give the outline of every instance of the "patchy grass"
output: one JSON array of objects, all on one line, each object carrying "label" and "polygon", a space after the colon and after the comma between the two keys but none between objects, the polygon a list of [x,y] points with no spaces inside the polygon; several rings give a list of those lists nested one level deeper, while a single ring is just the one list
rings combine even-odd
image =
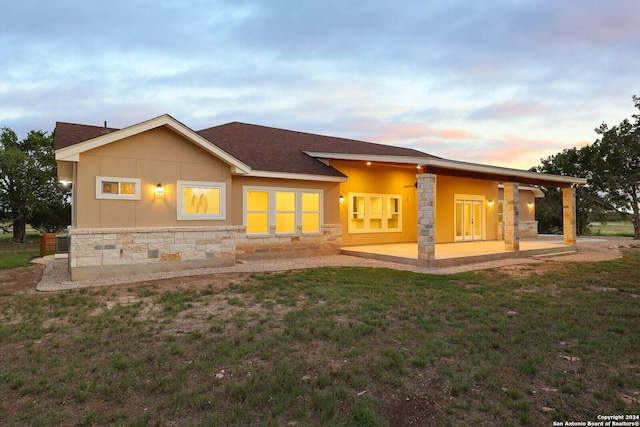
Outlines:
[{"label": "patchy grass", "polygon": [[446,276],[424,275],[384,269],[326,268],[267,274],[253,274],[241,283],[203,286],[178,285],[124,286],[86,289],[52,294],[3,294],[0,300],[0,417],[8,425],[60,425],[357,426],[447,425],[456,426],[540,426],[566,420],[595,420],[598,414],[637,414],[640,410],[640,283],[640,252],[627,252],[623,259],[596,263],[562,263],[547,271],[526,266],[530,273],[516,278],[500,269]]},{"label": "patchy grass", "polygon": [[32,259],[39,256],[40,245],[39,244],[39,236],[32,233],[28,234],[28,243],[24,244],[16,244],[11,241],[12,235],[10,234],[0,234],[0,269],[5,269],[18,267],[29,266]]},{"label": "patchy grass", "polygon": [[628,221],[620,221],[618,222],[608,222],[604,223],[598,222],[591,222],[587,228],[587,235],[606,236],[634,237],[634,231],[633,224]]}]

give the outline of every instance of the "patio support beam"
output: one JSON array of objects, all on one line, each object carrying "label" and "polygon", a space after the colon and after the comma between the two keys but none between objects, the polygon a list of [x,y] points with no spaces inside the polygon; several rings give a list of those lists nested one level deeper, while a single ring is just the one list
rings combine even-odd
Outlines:
[{"label": "patio support beam", "polygon": [[427,266],[431,261],[435,259],[435,186],[436,174],[417,174],[418,202],[418,261]]},{"label": "patio support beam", "polygon": [[503,182],[504,192],[504,216],[503,220],[504,224],[504,232],[505,250],[514,252],[519,250],[519,202],[518,191],[519,187],[517,182]]},{"label": "patio support beam", "polygon": [[562,187],[563,203],[563,225],[564,245],[572,246],[576,244],[577,229],[576,226],[576,191],[574,187]]}]

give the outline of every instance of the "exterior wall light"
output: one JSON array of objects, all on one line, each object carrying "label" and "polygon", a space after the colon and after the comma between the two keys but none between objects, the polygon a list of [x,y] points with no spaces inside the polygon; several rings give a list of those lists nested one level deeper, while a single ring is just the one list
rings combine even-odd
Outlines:
[{"label": "exterior wall light", "polygon": [[164,193],[164,189],[161,183],[158,183],[155,189],[155,194],[158,195],[163,195]]},{"label": "exterior wall light", "polygon": [[494,202],[491,198],[488,202],[488,206],[491,207],[493,207],[494,203]]},{"label": "exterior wall light", "polygon": [[343,204],[345,200],[343,195],[340,195],[339,198],[339,203],[342,204]]},{"label": "exterior wall light", "polygon": [[530,201],[527,205],[529,209],[533,209],[534,205],[535,204],[531,202]]}]

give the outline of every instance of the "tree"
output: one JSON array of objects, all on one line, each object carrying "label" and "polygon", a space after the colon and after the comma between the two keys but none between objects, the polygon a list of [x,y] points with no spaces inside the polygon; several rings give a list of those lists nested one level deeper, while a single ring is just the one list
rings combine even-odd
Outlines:
[{"label": "tree", "polygon": [[[532,170],[537,172],[585,178],[589,177],[589,171],[585,161],[587,157],[584,149],[571,148],[564,150],[556,155],[541,160],[542,164]],[[536,203],[536,217],[541,232],[556,233],[561,232],[563,224],[563,206],[562,191],[555,187],[541,187],[545,197]],[[593,188],[586,186],[576,186],[576,228],[578,234],[583,234],[587,229],[592,213],[598,209],[593,196]]]},{"label": "tree", "polygon": [[[592,145],[588,147],[590,169],[592,173],[589,179],[589,183],[598,193],[601,205],[606,209],[615,211],[629,218],[634,227],[634,239],[640,240],[640,114],[634,114],[635,122],[630,122],[627,118],[617,126],[610,128],[604,123],[595,130],[601,137]],[[640,97],[634,95],[633,100],[636,108],[640,111]]]},{"label": "tree", "polygon": [[[630,220],[634,227],[634,239],[640,239],[640,114],[634,114],[635,123],[626,119],[617,126],[610,128],[604,123],[594,131],[602,137],[592,144],[579,149],[569,149],[541,161],[542,165],[535,168],[536,171],[562,175],[569,175],[587,178],[587,185],[578,186],[576,191],[577,227],[579,233],[584,231],[590,220],[605,220],[612,211]],[[537,204],[536,215],[543,230],[545,225],[552,229],[562,224],[561,195],[557,189],[543,188],[546,198]],[[635,107],[640,111],[640,97],[633,96]]]},{"label": "tree", "polygon": [[[40,225],[46,224],[48,230],[61,227],[52,225],[57,221],[51,219],[51,213],[64,211],[69,203],[69,190],[61,186],[57,181],[57,171],[53,146],[53,138],[43,131],[30,131],[26,138],[19,140],[15,132],[8,128],[3,128],[0,137],[0,214],[13,225],[13,241],[19,243],[25,243],[27,239],[26,232],[26,225],[33,219],[38,219]],[[69,217],[63,219],[59,218],[57,222],[69,223]]]}]

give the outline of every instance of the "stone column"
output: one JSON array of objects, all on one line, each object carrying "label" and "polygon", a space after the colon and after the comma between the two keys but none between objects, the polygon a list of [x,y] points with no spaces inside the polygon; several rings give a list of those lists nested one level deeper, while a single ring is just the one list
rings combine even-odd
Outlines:
[{"label": "stone column", "polygon": [[519,212],[518,183],[510,182],[504,182],[504,207],[503,217],[504,231],[505,251],[519,251]]},{"label": "stone column", "polygon": [[563,226],[564,244],[567,245],[572,246],[576,244],[577,229],[576,226],[576,207],[575,200],[576,190],[572,187],[562,188],[563,202]]},{"label": "stone column", "polygon": [[418,196],[418,260],[427,266],[429,261],[435,259],[435,186],[436,174],[417,174]]}]

